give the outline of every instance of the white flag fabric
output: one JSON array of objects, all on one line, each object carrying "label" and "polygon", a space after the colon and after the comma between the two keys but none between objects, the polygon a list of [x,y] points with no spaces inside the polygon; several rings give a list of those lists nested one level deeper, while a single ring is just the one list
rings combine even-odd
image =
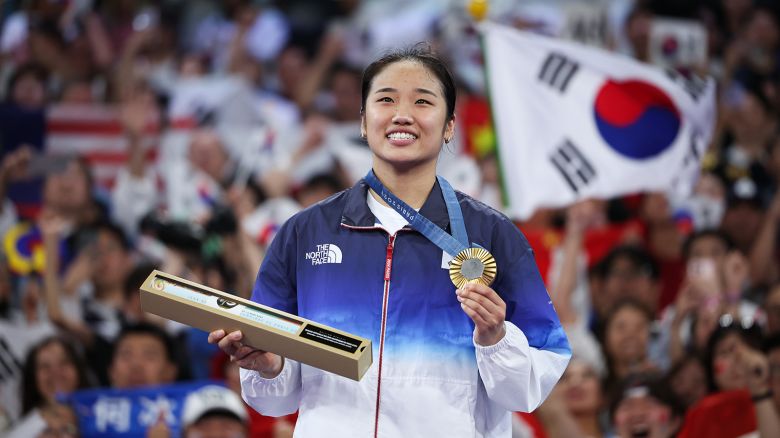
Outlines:
[{"label": "white flag fabric", "polygon": [[524,220],[540,207],[563,207],[584,198],[606,198],[643,191],[689,191],[698,175],[699,163],[713,132],[715,112],[715,85],[712,79],[686,78],[610,52],[574,43],[536,35],[492,23],[483,23],[480,28],[485,52],[488,82],[504,186],[510,216]]}]

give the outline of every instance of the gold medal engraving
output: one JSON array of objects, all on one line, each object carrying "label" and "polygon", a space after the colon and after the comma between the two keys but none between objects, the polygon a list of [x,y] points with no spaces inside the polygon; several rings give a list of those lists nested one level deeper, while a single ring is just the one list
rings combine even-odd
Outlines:
[{"label": "gold medal engraving", "polygon": [[482,248],[469,248],[456,255],[450,263],[449,271],[450,277],[454,285],[458,288],[462,288],[465,284],[476,282],[489,286],[494,280],[497,273],[497,267],[496,262],[492,255],[486,250]]}]

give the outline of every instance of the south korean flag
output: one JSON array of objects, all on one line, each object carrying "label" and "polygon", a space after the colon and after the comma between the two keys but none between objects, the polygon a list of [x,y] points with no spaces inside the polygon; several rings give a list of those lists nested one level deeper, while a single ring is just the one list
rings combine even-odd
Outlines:
[{"label": "south korean flag", "polygon": [[520,219],[528,218],[539,207],[563,207],[584,198],[608,198],[627,193],[676,190],[682,194],[690,190],[698,174],[700,160],[712,136],[715,114],[715,85],[712,79],[686,78],[610,52],[570,42],[540,36],[485,22],[481,27],[486,61],[486,68],[504,187],[510,215]]}]

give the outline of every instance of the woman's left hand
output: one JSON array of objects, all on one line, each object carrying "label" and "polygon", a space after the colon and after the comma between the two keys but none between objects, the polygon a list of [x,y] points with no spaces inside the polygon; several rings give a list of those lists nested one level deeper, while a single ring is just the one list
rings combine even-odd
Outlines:
[{"label": "woman's left hand", "polygon": [[475,323],[474,339],[478,345],[485,346],[494,345],[504,337],[505,331],[506,304],[498,294],[490,287],[477,283],[468,283],[461,289],[456,290],[457,298],[463,310]]}]

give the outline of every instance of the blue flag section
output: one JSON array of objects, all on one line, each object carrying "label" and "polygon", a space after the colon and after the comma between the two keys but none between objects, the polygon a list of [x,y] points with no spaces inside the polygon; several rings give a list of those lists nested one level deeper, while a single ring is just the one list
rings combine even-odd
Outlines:
[{"label": "blue flag section", "polygon": [[180,436],[183,427],[182,418],[184,403],[188,395],[204,386],[218,384],[213,381],[201,381],[196,383],[176,384],[128,390],[122,390],[106,388],[88,390],[75,392],[63,400],[71,405],[78,418],[80,433],[82,438],[101,437],[109,436],[118,438],[141,437],[146,436],[147,430],[163,416],[171,432],[172,437]]}]

